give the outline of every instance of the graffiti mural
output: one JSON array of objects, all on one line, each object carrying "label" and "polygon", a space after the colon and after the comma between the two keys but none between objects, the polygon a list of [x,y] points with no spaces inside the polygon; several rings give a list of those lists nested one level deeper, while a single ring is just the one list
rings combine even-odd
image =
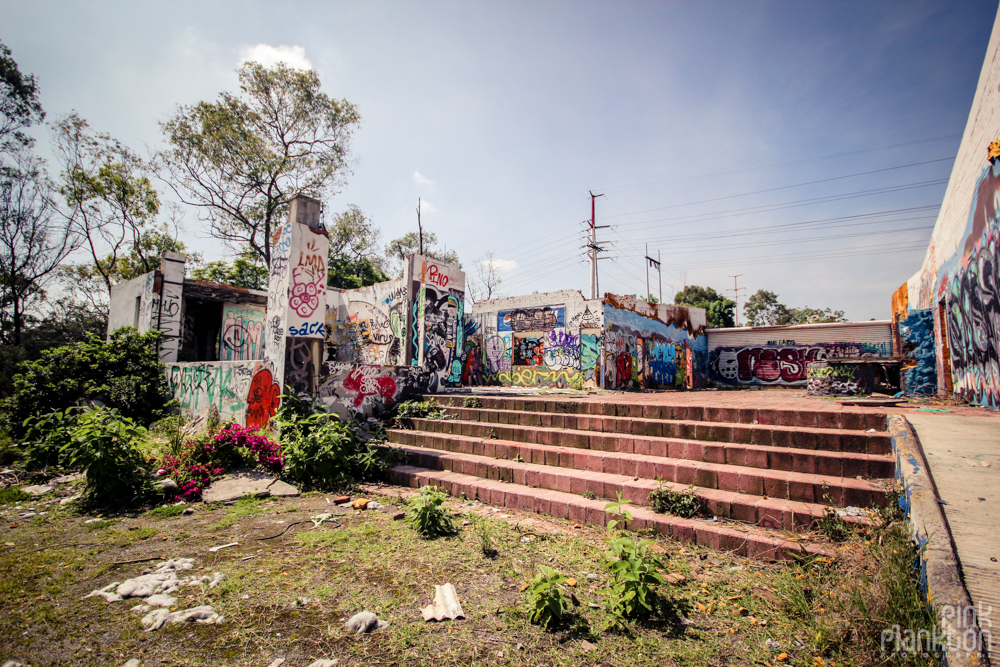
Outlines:
[{"label": "graffiti mural", "polygon": [[589,331],[582,331],[580,339],[580,366],[583,376],[584,382],[596,386],[600,363],[600,352],[602,344],[602,339],[600,330],[593,330]]},{"label": "graffiti mural", "polygon": [[446,386],[457,386],[461,383],[465,328],[464,305],[464,273],[458,268],[418,255],[411,255],[409,269],[411,277],[412,323],[410,334],[411,365],[424,367],[429,373],[429,391],[435,392]]},{"label": "graffiti mural", "polygon": [[170,391],[184,414],[191,417],[203,412],[213,405],[217,408],[222,419],[235,419],[241,423],[248,408],[247,398],[255,368],[261,362],[200,362],[167,364],[165,370]]},{"label": "graffiti mural", "polygon": [[247,397],[246,420],[246,427],[257,426],[261,428],[265,427],[276,413],[280,400],[281,391],[278,383],[274,381],[271,371],[265,368],[260,368],[254,376],[250,385]]},{"label": "graffiti mural", "polygon": [[729,384],[756,384],[805,385],[807,380],[808,363],[836,358],[869,356],[876,357],[891,355],[891,345],[882,344],[841,342],[837,343],[821,343],[810,345],[769,345],[738,347],[716,347],[711,352],[709,360],[709,373],[713,380]]},{"label": "graffiti mural", "polygon": [[546,306],[538,308],[528,308],[499,312],[497,316],[497,331],[534,332],[542,332],[557,328],[565,327],[565,307]]},{"label": "graffiti mural", "polygon": [[264,325],[265,314],[263,308],[257,308],[237,304],[225,303],[223,309],[223,316],[220,351],[220,360],[226,361],[243,360],[257,360],[263,358],[264,346]]},{"label": "graffiti mural", "polygon": [[482,337],[478,335],[468,333],[469,329],[467,327],[462,358],[462,386],[479,386],[484,383],[482,341]]},{"label": "graffiti mural", "polygon": [[514,344],[512,354],[512,366],[545,366],[544,359],[545,340],[539,335],[523,335],[514,337]]},{"label": "graffiti mural", "polygon": [[1000,218],[997,205],[1000,198],[1000,162],[984,169],[978,181],[961,249],[938,270],[938,303],[946,302],[947,336],[951,361],[954,392],[970,402],[993,408],[1000,407],[1000,274]]},{"label": "graffiti mural", "polygon": [[702,386],[706,378],[707,338],[704,332],[704,310],[683,307],[648,304],[632,296],[625,297],[608,294],[604,308],[603,365],[601,378],[606,389],[626,389],[636,387],[673,388]]}]

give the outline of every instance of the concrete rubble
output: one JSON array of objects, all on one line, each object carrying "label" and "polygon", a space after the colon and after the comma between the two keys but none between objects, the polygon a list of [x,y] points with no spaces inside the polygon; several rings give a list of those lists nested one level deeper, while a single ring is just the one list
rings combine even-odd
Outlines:
[{"label": "concrete rubble", "polygon": [[222,623],[224,619],[209,606],[205,605],[172,612],[168,608],[176,604],[178,599],[171,594],[186,586],[204,586],[215,588],[225,576],[217,571],[211,576],[197,576],[179,577],[178,573],[193,569],[195,560],[189,558],[168,559],[155,569],[123,582],[114,582],[83,597],[101,597],[111,604],[127,598],[142,598],[143,602],[131,609],[136,613],[146,613],[141,622],[147,631],[153,631],[168,623],[191,621],[208,624]]},{"label": "concrete rubble", "polygon": [[202,494],[202,500],[207,503],[232,501],[247,496],[255,497],[274,496],[299,496],[299,491],[293,486],[264,473],[252,471],[223,476],[211,484]]},{"label": "concrete rubble", "polygon": [[457,596],[457,592],[453,584],[447,582],[444,586],[435,585],[436,594],[432,604],[421,609],[421,612],[425,621],[435,620],[440,621],[446,619],[466,618]]}]

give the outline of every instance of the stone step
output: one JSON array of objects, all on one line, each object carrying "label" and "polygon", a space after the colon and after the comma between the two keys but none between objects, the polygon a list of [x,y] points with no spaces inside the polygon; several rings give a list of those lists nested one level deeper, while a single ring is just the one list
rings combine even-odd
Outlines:
[{"label": "stone step", "polygon": [[[602,397],[602,400],[537,398],[475,395],[485,409],[562,414],[595,415],[667,420],[714,422],[751,425],[758,424],[795,427],[822,428],[883,432],[887,430],[887,413],[882,410],[860,410],[848,408],[817,410],[813,408],[789,409],[769,409],[738,407],[720,407],[705,405],[667,405],[631,402],[616,402],[614,397]],[[421,400],[434,400],[441,406],[463,407],[468,396],[454,395],[425,395]]]},{"label": "stone step", "polygon": [[[523,462],[562,468],[635,477],[652,480],[659,479],[684,485],[693,484],[700,487],[812,503],[824,503],[842,507],[884,505],[887,499],[882,484],[830,472],[798,471],[769,468],[765,465],[754,467],[727,462],[698,461],[685,458],[623,452],[608,452],[477,438],[466,436],[391,429],[387,434],[389,441],[395,444],[484,457],[488,459],[512,460],[520,456]],[[775,456],[775,460],[784,463],[793,463],[801,458]],[[867,469],[868,460],[860,459],[853,470]],[[829,457],[829,461],[843,464],[844,459]],[[890,460],[884,460],[891,472],[894,463]],[[757,461],[766,463],[768,451]],[[788,450],[775,450],[780,454]],[[884,458],[852,455],[856,457]]]},{"label": "stone step", "polygon": [[[612,500],[620,496],[636,506],[649,506],[649,493],[662,484],[654,480],[599,472],[570,469],[415,447],[401,446],[401,450],[407,454],[407,463],[430,470],[439,470],[577,495],[591,494],[596,498]],[[810,526],[823,515],[824,505],[695,486],[693,490],[703,506],[715,516],[761,527],[788,530]],[[688,485],[663,482],[664,487],[678,492],[687,489]]]},{"label": "stone step", "polygon": [[[792,449],[875,454],[887,454],[891,452],[891,441],[885,434],[817,429],[802,429],[787,427],[768,427],[760,428],[735,426],[727,431],[731,437],[726,438],[720,425],[711,425],[711,431],[698,430],[699,422],[677,422],[686,426],[669,435],[662,430],[660,435],[607,432],[549,426],[528,426],[517,424],[450,419],[431,419],[415,418],[409,421],[415,430],[443,433],[451,433],[488,438],[607,451],[631,450],[659,447],[656,443],[669,439],[702,441],[706,448],[710,443],[745,444]],[[715,435],[710,441],[700,436]]]},{"label": "stone step", "polygon": [[[440,470],[432,470],[409,465],[390,468],[389,477],[393,483],[412,487],[437,486],[454,496],[462,496],[496,506],[541,513],[561,519],[606,526],[609,516],[605,511],[606,501],[590,500],[570,493],[534,488],[520,484],[508,483]],[[648,508],[628,506],[633,518],[630,528],[634,530],[652,530],[673,539],[769,561],[785,559],[804,552],[832,558],[832,553],[818,545],[779,538],[748,526],[681,518],[673,515],[655,513]]]}]

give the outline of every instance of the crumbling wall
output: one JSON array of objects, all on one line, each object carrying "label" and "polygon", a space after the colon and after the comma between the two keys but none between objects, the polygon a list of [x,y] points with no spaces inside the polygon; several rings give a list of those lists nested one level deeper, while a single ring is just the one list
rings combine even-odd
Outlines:
[{"label": "crumbling wall", "polygon": [[708,346],[706,332],[706,313],[704,309],[662,304],[650,304],[633,296],[606,294],[603,300],[602,387],[609,389],[626,389],[636,387],[664,388],[701,387],[705,385]]},{"label": "crumbling wall", "polygon": [[600,300],[586,300],[578,290],[561,291],[490,300],[475,304],[465,327],[462,380],[465,385],[483,384],[526,387],[539,386],[571,387],[598,386],[603,319],[602,306]]}]

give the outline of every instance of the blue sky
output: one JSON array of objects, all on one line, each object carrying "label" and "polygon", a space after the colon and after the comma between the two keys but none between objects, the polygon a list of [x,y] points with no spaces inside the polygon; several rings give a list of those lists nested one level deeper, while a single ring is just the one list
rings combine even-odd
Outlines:
[{"label": "blue sky", "polygon": [[[328,94],[357,103],[364,119],[352,145],[356,162],[347,186],[326,204],[331,212],[356,204],[373,217],[387,241],[415,228],[416,198],[425,199],[424,225],[459,253],[468,273],[488,250],[497,257],[508,295],[589,286],[589,269],[582,262],[582,223],[590,215],[589,189],[601,194],[596,212],[611,259],[601,261],[601,292],[643,293],[643,244],[662,254],[665,296],[686,283],[730,289],[735,273],[747,291],[774,290],[787,305],[842,308],[851,319],[887,318],[891,293],[919,268],[967,117],[998,5],[992,2],[184,2],[0,2],[0,35],[24,71],[37,75],[50,119],[75,109],[95,127],[142,151],[162,145],[158,124],[176,109],[236,88],[235,68],[247,54],[275,55],[316,68]],[[184,239],[211,259],[225,254],[188,216]]]}]

